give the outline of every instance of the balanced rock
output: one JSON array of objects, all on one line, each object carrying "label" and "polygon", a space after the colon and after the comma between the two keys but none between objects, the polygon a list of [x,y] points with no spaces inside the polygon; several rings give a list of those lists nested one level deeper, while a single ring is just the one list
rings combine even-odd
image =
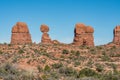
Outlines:
[{"label": "balanced rock", "polygon": [[51,38],[50,38],[48,33],[47,32],[49,31],[49,27],[48,26],[44,24],[45,25],[41,25],[40,30],[43,34],[42,35],[41,43],[45,43],[46,44],[51,43]]},{"label": "balanced rock", "polygon": [[117,45],[120,45],[120,26],[116,26],[113,32],[114,35],[113,42],[114,43]]},{"label": "balanced rock", "polygon": [[29,30],[26,23],[22,22],[17,22],[15,26],[13,26],[12,30],[11,43],[12,44],[28,44],[32,43],[31,36],[29,32]]},{"label": "balanced rock", "polygon": [[93,28],[89,26],[85,26],[84,24],[79,24],[81,23],[75,25],[74,33],[74,37],[73,44],[75,45],[82,46],[80,45],[87,46],[94,46],[94,36],[93,38],[94,29]]},{"label": "balanced rock", "polygon": [[40,28],[41,32],[46,33],[49,31],[49,27],[47,25],[43,24],[42,24]]}]

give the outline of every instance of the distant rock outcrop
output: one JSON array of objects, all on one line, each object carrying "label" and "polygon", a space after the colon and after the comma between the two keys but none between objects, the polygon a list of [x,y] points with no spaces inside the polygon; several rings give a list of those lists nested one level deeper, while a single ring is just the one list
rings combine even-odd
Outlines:
[{"label": "distant rock outcrop", "polygon": [[73,44],[76,45],[80,46],[83,45],[90,46],[94,46],[94,36],[93,38],[94,29],[93,28],[89,26],[85,26],[84,24],[76,24],[75,26],[74,33],[74,37]]},{"label": "distant rock outcrop", "polygon": [[11,43],[12,44],[28,44],[32,43],[31,36],[29,32],[29,30],[26,23],[22,22],[17,22],[15,26],[13,26],[12,30]]},{"label": "distant rock outcrop", "polygon": [[113,32],[114,36],[113,40],[113,44],[114,42],[115,44],[120,46],[120,26],[116,26]]},{"label": "distant rock outcrop", "polygon": [[55,44],[59,44],[61,43],[57,40],[53,40],[52,43]]},{"label": "distant rock outcrop", "polygon": [[50,38],[48,33],[46,32],[49,32],[49,27],[47,25],[43,24],[42,26],[41,24],[40,30],[43,34],[42,35],[41,43],[45,43],[46,44],[51,43],[51,38]]}]

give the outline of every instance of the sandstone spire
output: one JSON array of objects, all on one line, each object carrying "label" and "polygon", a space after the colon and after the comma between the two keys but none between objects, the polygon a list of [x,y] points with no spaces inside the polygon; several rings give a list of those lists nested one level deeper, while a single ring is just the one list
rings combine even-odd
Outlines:
[{"label": "sandstone spire", "polygon": [[73,44],[80,46],[83,45],[90,46],[94,46],[94,36],[93,38],[94,29],[93,28],[89,26],[84,26],[86,25],[80,23],[75,25],[74,33],[74,37]]},{"label": "sandstone spire", "polygon": [[26,23],[22,22],[17,22],[15,26],[13,26],[12,30],[11,43],[12,44],[28,44],[32,43],[31,36],[29,32],[29,30]]},{"label": "sandstone spire", "polygon": [[120,26],[116,26],[113,32],[114,35],[113,42],[114,43],[117,45],[120,45]]}]

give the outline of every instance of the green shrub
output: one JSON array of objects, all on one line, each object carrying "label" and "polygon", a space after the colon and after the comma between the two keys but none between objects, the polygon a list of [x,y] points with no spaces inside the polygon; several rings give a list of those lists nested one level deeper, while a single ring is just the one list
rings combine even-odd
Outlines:
[{"label": "green shrub", "polygon": [[81,63],[79,61],[75,61],[74,64],[75,67],[79,66]]},{"label": "green shrub", "polygon": [[7,63],[0,65],[0,78],[2,78],[4,80],[39,80],[37,79],[42,80],[38,77],[34,77],[36,76],[32,75],[34,74],[26,71],[21,70],[21,71],[18,70],[14,67],[13,67],[11,63]]},{"label": "green shrub", "polygon": [[115,75],[111,73],[109,73],[105,75],[104,74],[101,80],[120,80],[120,75]]},{"label": "green shrub", "polygon": [[18,76],[16,75],[19,75],[19,71],[15,68],[13,66],[12,67],[10,63],[6,63],[0,66],[0,76],[2,76],[4,80],[16,80],[14,79]]},{"label": "green shrub", "polygon": [[102,55],[105,56],[106,54],[106,52],[104,51],[102,51]]},{"label": "green shrub", "polygon": [[86,65],[90,67],[92,67],[92,64],[95,63],[91,60],[93,59],[89,59],[89,60]]},{"label": "green shrub", "polygon": [[110,68],[114,68],[113,69],[115,72],[117,68],[117,65],[113,63],[107,65],[112,67]]},{"label": "green shrub", "polygon": [[17,52],[20,54],[23,54],[24,53],[23,49],[21,49]]},{"label": "green shrub", "polygon": [[8,44],[9,48],[11,45],[12,44]]},{"label": "green shrub", "polygon": [[45,74],[41,76],[42,80],[48,80],[49,76],[50,75]]},{"label": "green shrub", "polygon": [[39,52],[36,48],[34,51],[35,53],[39,53]]},{"label": "green shrub", "polygon": [[99,50],[102,50],[104,48],[101,46],[97,46],[95,47]]},{"label": "green shrub", "polygon": [[59,74],[56,72],[52,72],[51,75],[52,78],[56,78],[52,80],[56,80],[57,79],[58,80],[59,76],[58,78]]},{"label": "green shrub", "polygon": [[63,66],[63,64],[61,63],[56,63],[51,66],[56,69],[57,69]]},{"label": "green shrub", "polygon": [[38,64],[37,68],[39,72],[40,72],[44,71],[42,69]]},{"label": "green shrub", "polygon": [[73,50],[71,50],[71,53],[73,54],[77,53]]},{"label": "green shrub", "polygon": [[15,56],[12,61],[13,63],[17,62],[18,58],[19,57]]},{"label": "green shrub", "polygon": [[96,69],[98,72],[102,72],[104,69],[102,65],[98,64],[96,64]]},{"label": "green shrub", "polygon": [[47,64],[44,68],[45,73],[46,72],[50,72],[51,70],[51,69]]},{"label": "green shrub", "polygon": [[4,54],[3,53],[0,49],[0,54]]},{"label": "green shrub", "polygon": [[101,59],[104,61],[110,61],[110,57],[107,55],[103,55],[105,56],[101,56]]},{"label": "green shrub", "polygon": [[67,76],[75,76],[76,75],[76,71],[72,68],[67,67],[63,67],[59,69],[59,73],[63,74]]},{"label": "green shrub", "polygon": [[68,54],[70,52],[68,50],[64,49],[62,52],[62,54]]},{"label": "green shrub", "polygon": [[90,50],[91,54],[96,54],[96,49],[95,48],[91,48]]},{"label": "green shrub", "polygon": [[77,78],[83,77],[87,76],[85,77],[93,77],[97,75],[98,75],[94,70],[87,68],[85,68],[80,71],[79,72],[77,76]]},{"label": "green shrub", "polygon": [[12,74],[13,75],[18,73],[18,71],[13,67],[12,67],[10,63],[6,63],[0,67],[0,73],[1,73],[5,75]]},{"label": "green shrub", "polygon": [[76,51],[75,55],[78,56],[80,56],[80,52],[78,51]]}]

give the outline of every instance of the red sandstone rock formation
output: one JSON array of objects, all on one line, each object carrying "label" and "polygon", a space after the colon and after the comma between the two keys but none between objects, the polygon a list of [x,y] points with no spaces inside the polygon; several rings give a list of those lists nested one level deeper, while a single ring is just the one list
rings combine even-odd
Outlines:
[{"label": "red sandstone rock formation", "polygon": [[59,44],[61,43],[57,40],[53,40],[52,43],[55,44]]},{"label": "red sandstone rock formation", "polygon": [[21,22],[17,22],[15,26],[13,26],[12,30],[11,43],[12,44],[28,44],[32,43],[31,36],[29,32],[29,30],[26,23]]},{"label": "red sandstone rock formation", "polygon": [[42,24],[40,28],[41,32],[45,33],[49,32],[49,27],[47,25],[43,24]]},{"label": "red sandstone rock formation", "polygon": [[46,25],[41,25],[40,30],[43,34],[42,36],[41,43],[45,43],[46,44],[51,43],[51,38],[50,38],[48,33],[47,32],[49,31],[49,27]]},{"label": "red sandstone rock formation", "polygon": [[113,43],[117,44],[115,45],[120,45],[120,26],[116,26],[113,33],[114,33]]},{"label": "red sandstone rock formation", "polygon": [[94,29],[93,28],[89,26],[85,26],[84,24],[76,24],[75,26],[74,35],[74,39],[73,44],[80,46],[83,45],[90,46],[94,46],[94,36],[93,38]]}]

